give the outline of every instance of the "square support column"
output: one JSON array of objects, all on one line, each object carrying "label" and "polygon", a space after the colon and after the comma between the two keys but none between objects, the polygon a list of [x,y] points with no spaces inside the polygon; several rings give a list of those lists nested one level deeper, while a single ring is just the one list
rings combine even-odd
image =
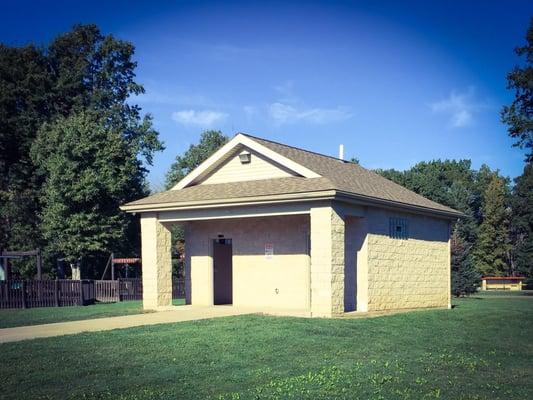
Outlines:
[{"label": "square support column", "polygon": [[156,213],[147,213],[141,215],[142,267],[143,297],[143,308],[153,310],[170,306],[172,305],[172,276],[171,253],[171,231],[159,221]]},{"label": "square support column", "polygon": [[452,254],[451,247],[452,223],[450,221],[448,224],[448,257],[447,261],[448,269],[448,302],[447,306],[449,310],[452,308],[451,300],[452,293],[451,295],[452,286],[452,282],[451,284],[452,279],[451,272],[451,252]]},{"label": "square support column", "polygon": [[344,313],[344,274],[345,252],[345,223],[343,217],[331,206],[312,208],[310,213],[311,237],[311,316],[329,317]]}]

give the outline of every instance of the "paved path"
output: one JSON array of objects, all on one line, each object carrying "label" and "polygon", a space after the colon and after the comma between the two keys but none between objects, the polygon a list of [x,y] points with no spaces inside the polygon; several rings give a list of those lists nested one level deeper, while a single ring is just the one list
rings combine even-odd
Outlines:
[{"label": "paved path", "polygon": [[212,318],[247,314],[251,312],[250,310],[240,310],[231,306],[202,307],[194,306],[176,306],[175,309],[150,313],[113,317],[102,318],[27,326],[0,329],[0,343],[4,343],[39,338],[75,334],[83,332],[91,332],[158,324],[179,322]]}]

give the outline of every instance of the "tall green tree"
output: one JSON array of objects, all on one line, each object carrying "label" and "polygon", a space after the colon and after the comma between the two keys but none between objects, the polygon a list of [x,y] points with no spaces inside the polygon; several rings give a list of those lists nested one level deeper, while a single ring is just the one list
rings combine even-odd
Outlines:
[{"label": "tall green tree", "polygon": [[526,36],[526,45],[514,49],[517,55],[525,58],[523,65],[517,66],[507,75],[508,89],[514,90],[515,94],[514,101],[508,106],[504,106],[501,113],[502,122],[508,125],[508,133],[515,141],[515,146],[526,149],[526,161],[529,162],[533,161],[533,19],[532,17]]},{"label": "tall green tree", "polygon": [[474,256],[476,267],[481,274],[488,275],[502,276],[509,273],[509,264],[511,251],[509,223],[510,225],[510,210],[508,206],[508,194],[506,190],[505,180],[495,175],[491,180],[485,192],[482,210],[483,221],[480,226],[479,231],[479,235],[474,252]]},{"label": "tall green tree", "polygon": [[166,175],[166,188],[170,189],[178,182],[215,152],[221,147],[228,142],[229,138],[220,131],[216,130],[207,130],[202,133],[198,144],[191,145],[187,151],[182,155],[178,155]]},{"label": "tall green tree", "polygon": [[479,286],[481,276],[474,266],[471,254],[471,246],[462,237],[455,228],[451,238],[451,263],[452,279],[451,286],[453,295],[458,297],[463,296],[467,296],[476,292]]},{"label": "tall green tree", "polygon": [[[27,250],[43,245],[41,238],[37,215],[39,208],[39,193],[41,181],[35,172],[35,168],[30,157],[30,149],[36,133],[43,122],[49,120],[53,113],[50,107],[52,100],[52,75],[48,65],[48,60],[41,50],[33,46],[14,48],[0,44],[0,249],[16,249]],[[32,263],[28,263],[26,271],[30,271]]]},{"label": "tall green tree", "polygon": [[[123,140],[144,160],[150,164],[153,153],[162,148],[149,115],[142,116],[140,108],[131,101],[131,97],[145,92],[143,87],[135,81],[134,48],[132,44],[101,33],[96,25],[77,25],[70,32],[60,35],[47,46],[38,48],[32,45],[20,48],[0,45],[0,249],[28,249],[47,244],[40,232],[45,228],[37,216],[41,213],[42,187],[47,178],[46,170],[41,164],[39,172],[30,154],[40,128],[44,123],[79,113],[94,113],[108,131],[122,131]],[[39,142],[43,152],[50,148],[46,142],[46,138],[40,137]],[[133,229],[131,235],[138,235],[137,230]],[[25,271],[31,277],[31,267]],[[138,169],[145,171],[142,162]],[[41,150],[33,148],[36,154]],[[137,187],[131,191],[138,191]]]},{"label": "tall green tree", "polygon": [[[70,260],[106,249],[132,254],[138,250],[138,229],[132,218],[124,216],[118,208],[118,202],[131,200],[146,195],[145,166],[152,163],[153,153],[163,148],[157,133],[153,128],[151,115],[141,115],[141,109],[131,101],[131,97],[143,93],[145,89],[135,81],[134,48],[132,44],[101,33],[96,25],[77,25],[71,31],[57,37],[41,52],[48,72],[49,83],[47,89],[47,113],[41,122],[41,129],[34,129],[31,144],[24,152],[35,170],[32,176],[42,185],[38,212],[42,217],[39,225],[47,250]],[[112,175],[110,171],[122,171],[123,177],[111,177],[115,182],[101,182],[101,188],[93,187],[92,192],[101,194],[102,201],[107,200],[109,205],[105,208],[103,203],[95,204],[93,199],[88,198],[83,203],[73,191],[83,192],[77,182],[67,183],[74,164],[79,174],[98,173]],[[85,232],[88,238],[85,242],[76,240],[80,247],[77,251],[65,244],[63,249],[58,244],[67,232],[75,236],[76,221],[65,219],[71,226],[70,230],[58,223],[62,211],[69,210],[73,218],[80,218],[77,232]],[[114,240],[112,246],[105,245],[107,232],[98,240],[98,233],[104,226],[116,238],[117,231],[108,227],[118,222],[124,224],[121,229],[125,235],[120,241]],[[99,170],[101,161],[85,153],[89,147],[88,137],[94,146],[116,152],[107,153],[90,149],[94,154],[102,158],[108,166]],[[53,189],[54,183],[61,182],[75,202],[69,203],[55,192],[63,189]],[[58,169],[53,162],[66,165],[64,170]],[[128,186],[128,192],[121,192],[124,180]],[[92,223],[93,236],[86,231]],[[116,147],[124,145],[123,154]],[[82,228],[83,217],[88,225]],[[35,138],[35,131],[40,134]]]},{"label": "tall green tree", "polygon": [[514,252],[514,259],[516,267],[516,272],[533,280],[533,163],[528,163],[525,167],[522,175],[515,179],[515,185],[513,189],[512,202],[512,208],[513,212],[512,219],[512,236],[514,240],[515,247]]},{"label": "tall green tree", "polygon": [[32,151],[34,161],[45,177],[43,189],[43,208],[41,218],[43,234],[47,242],[49,251],[60,254],[70,263],[76,263],[86,257],[102,252],[119,251],[128,248],[128,227],[136,221],[118,209],[120,205],[146,194],[143,169],[140,164],[138,149],[125,139],[123,130],[110,127],[105,120],[91,112],[79,112],[66,117],[61,117],[51,123],[45,123],[41,129]]},{"label": "tall green tree", "polygon": [[142,116],[140,107],[128,100],[132,97],[144,93],[144,87],[135,81],[135,71],[137,64],[133,59],[135,49],[132,43],[118,39],[110,35],[103,35],[95,24],[75,26],[72,31],[59,36],[50,44],[47,54],[51,68],[55,75],[54,85],[52,89],[56,96],[53,104],[56,115],[66,116],[78,112],[92,112],[99,116],[101,121],[105,121],[106,128],[121,130],[125,141],[150,163],[154,152],[163,148],[157,133],[152,127],[152,118],[149,114]]}]

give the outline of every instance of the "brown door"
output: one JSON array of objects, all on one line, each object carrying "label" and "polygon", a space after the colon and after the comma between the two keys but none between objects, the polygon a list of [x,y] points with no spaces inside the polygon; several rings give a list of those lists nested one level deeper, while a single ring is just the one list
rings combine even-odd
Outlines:
[{"label": "brown door", "polygon": [[232,248],[231,239],[216,239],[214,245],[213,251],[214,271],[214,304],[232,304]]}]

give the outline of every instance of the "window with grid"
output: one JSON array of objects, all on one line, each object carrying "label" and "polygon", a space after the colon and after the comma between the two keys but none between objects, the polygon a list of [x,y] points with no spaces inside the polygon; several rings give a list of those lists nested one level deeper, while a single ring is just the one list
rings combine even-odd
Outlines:
[{"label": "window with grid", "polygon": [[403,218],[389,218],[389,237],[395,239],[404,239],[404,240],[408,239],[408,223],[407,219]]}]

